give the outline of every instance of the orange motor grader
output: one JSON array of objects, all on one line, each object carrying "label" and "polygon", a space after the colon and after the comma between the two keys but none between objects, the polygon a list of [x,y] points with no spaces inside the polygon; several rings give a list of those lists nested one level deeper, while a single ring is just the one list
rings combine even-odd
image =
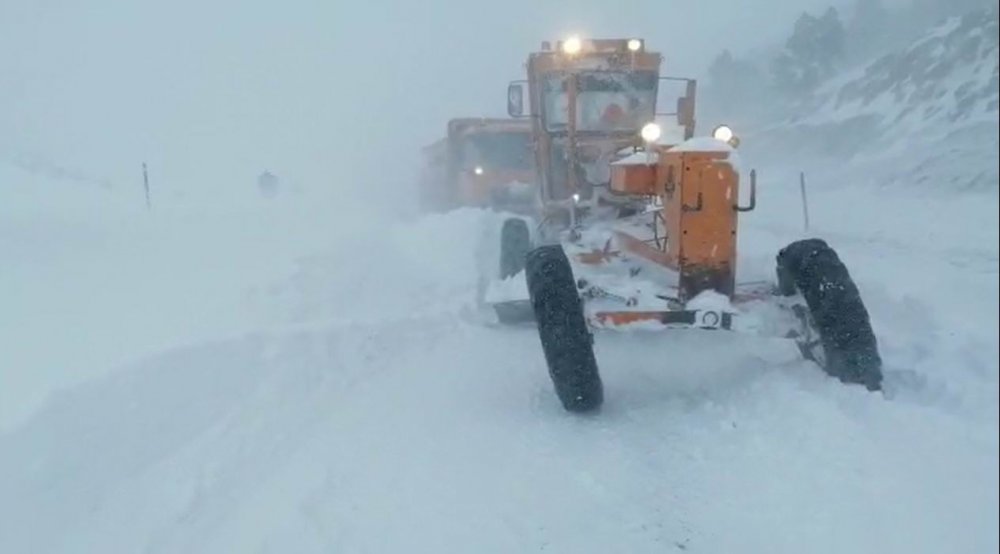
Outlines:
[{"label": "orange motor grader", "polygon": [[[742,317],[755,310],[781,314],[782,336],[795,340],[803,355],[840,380],[876,390],[881,387],[881,361],[868,316],[857,289],[835,252],[819,238],[794,242],[780,251],[776,259],[776,283],[737,284],[737,234],[740,214],[753,210],[756,203],[756,173],[750,172],[748,190],[743,192],[736,151],[738,140],[726,126],[717,127],[712,136],[695,138],[695,80],[660,77],[661,55],[647,50],[640,39],[584,40],[573,37],[529,55],[526,81],[516,81],[508,89],[508,112],[515,117],[531,117],[541,203],[531,219],[509,218],[503,224],[500,241],[500,277],[486,293],[502,323],[530,319],[535,322],[557,395],[568,411],[581,412],[595,409],[603,403],[603,388],[592,344],[596,329],[666,329],[680,327],[760,332],[759,317]],[[666,112],[657,109],[662,84],[679,84],[679,93]]]},{"label": "orange motor grader", "polygon": [[429,211],[445,211],[460,207],[489,207],[516,213],[527,213],[533,209],[536,198],[534,183],[535,175],[532,154],[532,128],[527,121],[515,119],[477,118],[456,118],[448,122],[447,137],[424,149],[425,166],[421,184],[421,192],[425,209]]}]

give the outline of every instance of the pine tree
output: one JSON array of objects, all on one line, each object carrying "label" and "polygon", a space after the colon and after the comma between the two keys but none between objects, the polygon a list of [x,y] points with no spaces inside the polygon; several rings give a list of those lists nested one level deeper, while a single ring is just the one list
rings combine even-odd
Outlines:
[{"label": "pine tree", "polygon": [[713,102],[724,111],[736,110],[759,99],[762,91],[762,80],[759,69],[751,62],[737,58],[728,49],[722,51],[711,63],[708,70],[709,84],[709,100]]},{"label": "pine tree", "polygon": [[847,55],[854,60],[860,60],[880,52],[892,38],[888,32],[890,17],[889,13],[881,0],[856,0],[854,5],[850,22],[847,27]]},{"label": "pine tree", "polygon": [[831,7],[819,18],[804,12],[796,22],[793,32],[786,42],[784,50],[772,61],[772,76],[776,87],[784,92],[795,95],[804,93],[813,89],[832,74],[843,59],[846,39],[845,31],[836,9]]}]

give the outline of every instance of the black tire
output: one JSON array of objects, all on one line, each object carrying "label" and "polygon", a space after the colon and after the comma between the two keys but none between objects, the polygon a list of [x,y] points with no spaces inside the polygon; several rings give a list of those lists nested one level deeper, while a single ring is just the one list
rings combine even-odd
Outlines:
[{"label": "black tire", "polygon": [[582,302],[577,292],[570,264],[561,246],[541,246],[527,255],[526,276],[530,299],[547,365],[558,397],[566,410],[572,412],[585,412],[597,409],[603,402],[603,387],[593,350],[593,340],[584,318]]},{"label": "black tire", "polygon": [[868,313],[858,291],[846,268],[833,249],[820,239],[808,239],[795,242],[780,251],[777,257],[777,278],[780,293],[787,296],[800,292],[805,300],[810,316],[823,348],[823,359],[815,359],[826,373],[848,384],[860,384],[873,391],[882,389],[882,363]]},{"label": "black tire", "polygon": [[499,271],[501,279],[506,279],[515,275],[524,269],[527,255],[531,248],[530,232],[526,223],[523,219],[515,218],[508,218],[504,222],[501,232],[500,266]]}]

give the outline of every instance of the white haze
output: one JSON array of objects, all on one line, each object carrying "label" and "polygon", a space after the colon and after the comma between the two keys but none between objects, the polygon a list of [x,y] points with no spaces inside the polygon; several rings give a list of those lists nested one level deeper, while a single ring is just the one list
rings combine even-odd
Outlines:
[{"label": "white haze", "polygon": [[781,36],[802,9],[824,5],[820,0],[770,2],[766,9],[756,2],[721,0],[706,4],[673,0],[632,2],[614,6],[595,0],[565,3],[518,0],[499,2],[385,2],[337,2],[298,0],[283,2],[101,0],[96,2],[4,0],[0,8],[0,77],[0,157],[28,157],[123,187],[138,186],[141,162],[149,162],[155,189],[193,194],[246,187],[264,167],[298,182],[352,197],[370,189],[377,198],[411,184],[417,148],[438,138],[448,117],[463,115],[503,115],[506,82],[522,77],[525,54],[546,39],[556,39],[574,32],[589,36],[643,36],[665,54],[667,73],[698,74],[722,47],[743,49]]}]

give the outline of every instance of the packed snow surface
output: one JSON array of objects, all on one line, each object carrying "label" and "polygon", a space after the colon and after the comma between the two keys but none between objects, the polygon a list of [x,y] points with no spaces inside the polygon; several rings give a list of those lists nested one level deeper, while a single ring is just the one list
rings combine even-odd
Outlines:
[{"label": "packed snow surface", "polygon": [[[851,270],[869,307],[886,365],[886,396],[828,379],[784,340],[712,331],[600,333],[595,344],[608,399],[600,413],[583,417],[566,414],[554,396],[535,329],[497,327],[478,301],[482,275],[496,270],[495,239],[501,216],[474,210],[408,219],[379,217],[360,206],[328,205],[306,196],[214,209],[144,211],[138,201],[3,169],[0,285],[6,292],[0,323],[0,552],[808,552],[995,552],[998,546],[997,197],[893,198],[813,179],[811,236],[827,238]],[[770,280],[776,250],[802,235],[797,181],[766,171],[758,211],[741,217],[739,281]],[[960,213],[946,229],[927,223]]]}]

